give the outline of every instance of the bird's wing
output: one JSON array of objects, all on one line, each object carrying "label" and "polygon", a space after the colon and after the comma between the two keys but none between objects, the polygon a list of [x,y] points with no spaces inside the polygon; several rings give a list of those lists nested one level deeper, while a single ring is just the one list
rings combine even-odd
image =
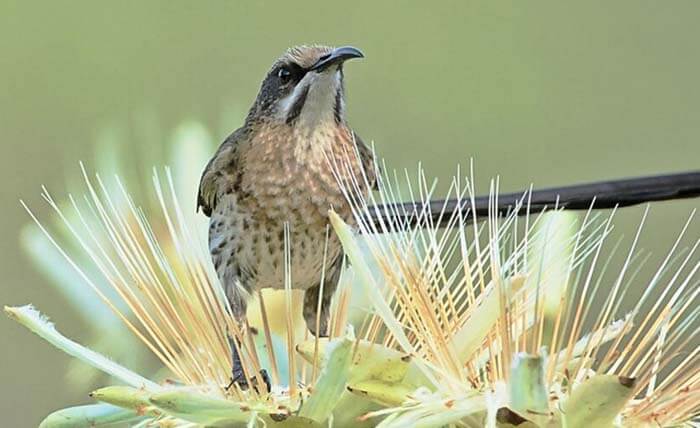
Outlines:
[{"label": "bird's wing", "polygon": [[244,136],[244,129],[240,128],[227,137],[215,154],[205,167],[200,180],[197,202],[197,210],[201,209],[206,216],[210,216],[216,206],[218,197],[224,190],[238,187],[240,180],[240,143]]},{"label": "bird's wing", "polygon": [[378,167],[374,161],[374,151],[366,144],[364,142],[357,133],[353,131],[353,134],[363,168],[367,177],[371,190],[378,190],[378,178],[379,174]]}]

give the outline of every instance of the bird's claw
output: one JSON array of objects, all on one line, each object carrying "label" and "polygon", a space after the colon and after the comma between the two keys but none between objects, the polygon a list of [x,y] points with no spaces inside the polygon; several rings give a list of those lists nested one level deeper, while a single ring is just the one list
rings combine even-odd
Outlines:
[{"label": "bird's claw", "polygon": [[[257,393],[271,392],[271,382],[270,377],[266,369],[260,369],[259,375],[265,385],[266,389],[265,391],[261,391],[258,384],[258,376],[252,376],[251,378],[252,386]],[[228,391],[232,388],[234,384],[238,384],[239,388],[242,390],[248,390],[249,386],[244,373],[240,370],[233,373],[230,383],[225,387],[225,390]]]}]

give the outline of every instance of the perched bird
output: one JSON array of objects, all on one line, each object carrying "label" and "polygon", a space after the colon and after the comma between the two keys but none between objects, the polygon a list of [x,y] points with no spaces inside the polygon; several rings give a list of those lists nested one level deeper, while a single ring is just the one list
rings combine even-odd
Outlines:
[{"label": "perched bird", "polygon": [[[244,325],[247,298],[261,288],[285,288],[285,223],[289,231],[290,272],[292,288],[305,290],[303,314],[309,329],[316,335],[327,336],[330,301],[338,282],[343,256],[339,241],[329,230],[328,210],[332,209],[348,222],[353,223],[350,207],[343,194],[339,180],[355,181],[366,195],[377,184],[372,153],[346,122],[343,65],[348,59],[364,57],[355,47],[298,46],[289,49],[272,65],[242,126],[225,139],[204,170],[199,187],[198,206],[210,218],[209,245],[213,262],[236,319]],[[233,356],[233,381],[247,388],[235,345]],[[320,329],[316,331],[317,309],[320,300]],[[333,165],[344,165],[339,176],[333,173]]]}]

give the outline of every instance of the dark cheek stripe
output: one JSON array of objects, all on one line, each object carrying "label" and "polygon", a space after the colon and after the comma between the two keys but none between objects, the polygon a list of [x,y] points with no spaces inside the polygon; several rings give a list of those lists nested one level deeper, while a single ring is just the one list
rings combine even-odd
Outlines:
[{"label": "dark cheek stripe", "polygon": [[334,113],[335,120],[337,124],[340,124],[342,120],[342,95],[343,91],[341,87],[340,86],[337,90],[335,98]]},{"label": "dark cheek stripe", "polygon": [[309,90],[309,86],[308,85],[304,87],[302,92],[299,96],[295,101],[293,105],[289,111],[286,121],[287,124],[292,124],[298,117],[301,113],[303,107],[307,98]]}]

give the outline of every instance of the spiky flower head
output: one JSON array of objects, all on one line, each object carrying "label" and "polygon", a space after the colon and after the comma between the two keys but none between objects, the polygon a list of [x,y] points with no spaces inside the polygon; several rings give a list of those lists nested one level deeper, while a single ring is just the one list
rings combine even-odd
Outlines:
[{"label": "spiky flower head", "polygon": [[[636,247],[641,225],[623,264],[612,277],[604,248],[611,234],[614,212],[606,216],[590,212],[579,222],[552,207],[552,213],[527,213],[527,195],[508,217],[490,216],[482,223],[467,214],[474,199],[473,179],[455,178],[450,194],[464,206],[452,215],[446,228],[437,228],[428,209],[431,190],[421,173],[417,188],[408,187],[411,199],[424,200],[426,209],[411,223],[369,221],[381,202],[389,214],[401,196],[386,176],[379,192],[368,199],[359,196],[360,184],[342,180],[358,226],[353,230],[332,212],[330,217],[352,266],[345,274],[355,279],[356,287],[343,287],[336,297],[331,338],[300,340],[294,336],[292,290],[285,290],[286,309],[280,314],[269,314],[260,298],[262,328],[243,332],[234,321],[208,259],[177,200],[171,173],[153,175],[159,213],[142,211],[121,185],[117,195],[110,193],[100,178],[87,181],[88,197],[70,204],[76,215],[68,216],[48,193],[44,194],[100,275],[96,279],[66,251],[57,246],[87,284],[162,363],[168,374],[151,381],[63,337],[32,308],[6,308],[8,314],[63,350],[118,378],[123,385],[99,389],[91,395],[103,404],[61,410],[47,417],[42,426],[58,426],[68,418],[85,423],[135,421],[143,426],[223,426],[279,424],[283,426],[346,426],[359,418],[364,424],[391,427],[420,426],[503,426],[529,424],[536,426],[674,426],[690,422],[700,411],[697,341],[698,241],[688,250],[678,249],[691,217],[655,274],[644,282],[638,277]],[[253,389],[228,389],[231,346],[240,343],[246,375]],[[150,224],[155,220],[165,224],[175,251],[166,252]],[[269,327],[271,317],[282,317],[288,325],[286,336],[275,335]],[[645,290],[630,310],[622,310],[625,296],[633,287]],[[273,386],[268,392],[258,374],[263,366],[271,371]],[[366,307],[351,307],[352,293],[366,296]],[[125,305],[121,306],[105,295],[103,284],[111,288]],[[494,206],[498,195],[496,181],[491,185]],[[346,326],[346,319],[358,319],[353,328]],[[345,166],[333,165],[340,177]],[[348,314],[353,310],[363,313],[360,318]]]}]

